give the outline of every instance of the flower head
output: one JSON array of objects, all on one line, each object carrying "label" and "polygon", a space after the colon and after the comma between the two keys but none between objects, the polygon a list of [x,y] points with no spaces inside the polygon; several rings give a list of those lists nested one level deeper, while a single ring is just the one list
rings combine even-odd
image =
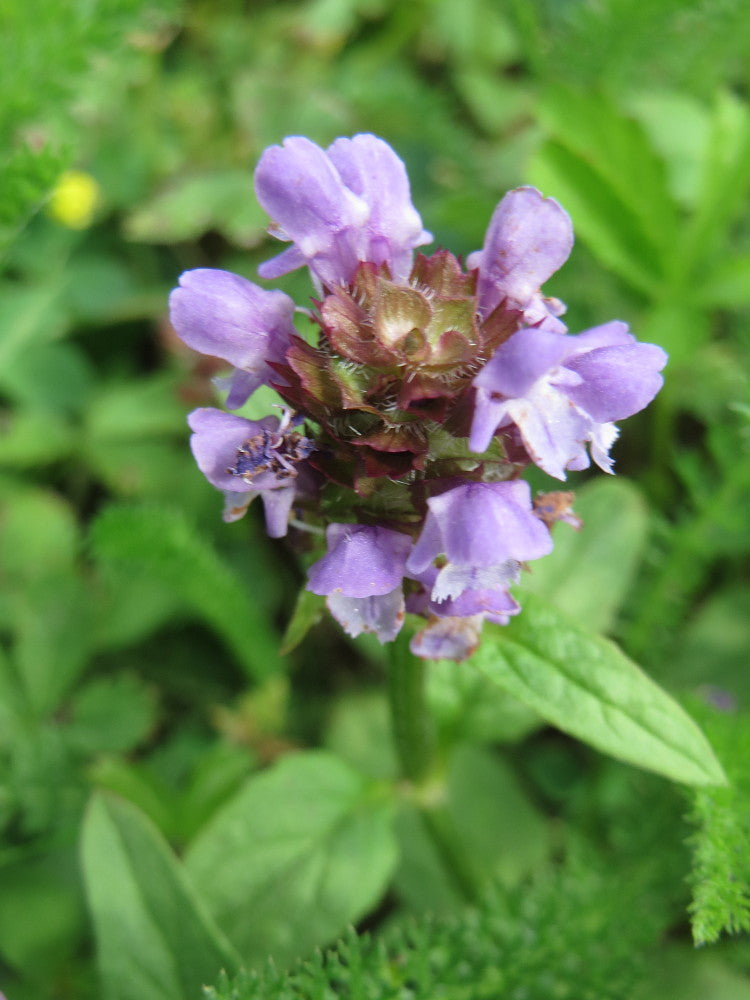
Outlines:
[{"label": "flower head", "polygon": [[614,422],[642,409],[658,391],[666,356],[657,346],[638,343],[623,323],[613,322],[572,337],[559,318],[565,306],[543,295],[540,287],[565,262],[573,244],[571,220],[556,202],[527,187],[508,193],[494,212],[481,250],[469,257],[467,269],[446,249],[427,256],[413,252],[430,238],[413,206],[404,165],[389,146],[372,135],[336,140],[326,151],[300,136],[265,151],[255,174],[257,197],[272,219],[271,232],[291,245],[259,269],[265,279],[307,265],[316,289],[310,338],[302,339],[292,328],[293,300],[226,272],[201,270],[186,273],[171,298],[172,320],[181,338],[196,349],[223,358],[235,367],[227,406],[240,406],[259,384],[273,385],[288,407],[282,416],[253,421],[206,407],[190,414],[193,452],[203,473],[226,497],[225,519],[240,517],[254,496],[263,498],[269,535],[284,536],[294,506],[294,527],[326,538],[326,551],[309,567],[307,589],[324,597],[331,614],[351,636],[370,631],[385,643],[397,635],[408,613],[423,619],[410,644],[417,656],[463,659],[477,647],[484,622],[505,624],[522,609],[511,592],[528,563],[552,550],[551,528],[560,520],[581,526],[571,508],[572,493],[549,493],[534,501],[521,473],[532,461],[558,479],[593,460],[611,472],[609,450],[617,434]]}]

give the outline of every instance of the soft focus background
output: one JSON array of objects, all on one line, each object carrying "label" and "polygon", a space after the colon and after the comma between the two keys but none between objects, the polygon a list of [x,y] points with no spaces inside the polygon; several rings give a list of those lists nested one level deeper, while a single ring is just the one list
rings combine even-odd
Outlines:
[{"label": "soft focus background", "polygon": [[[252,190],[252,170],[263,148],[293,133],[319,142],[368,130],[388,140],[408,165],[415,205],[438,243],[464,255],[480,246],[492,209],[507,188],[531,182],[569,209],[578,236],[573,256],[546,291],[565,299],[572,332],[617,317],[671,354],[664,392],[647,412],[627,422],[614,450],[619,478],[573,476],[586,528],[579,536],[559,525],[555,552],[526,584],[587,625],[611,635],[702,722],[734,783],[730,789],[689,796],[661,780],[610,761],[546,727],[508,698],[493,703],[454,668],[433,676],[433,698],[445,735],[466,748],[456,765],[456,814],[480,873],[510,892],[508,926],[548,927],[548,951],[518,973],[520,982],[548,983],[507,997],[604,997],[570,969],[570,956],[581,952],[615,996],[657,1000],[744,1000],[750,996],[750,948],[741,934],[694,951],[687,917],[693,888],[693,935],[701,942],[750,927],[750,725],[750,395],[750,14],[745,0],[293,0],[0,0],[0,990],[11,1000],[194,997],[233,947],[251,964],[274,952],[282,966],[368,915],[374,933],[404,913],[450,913],[458,902],[432,869],[406,812],[397,829],[401,861],[376,844],[372,867],[390,875],[344,904],[335,893],[319,907],[285,888],[300,877],[292,863],[279,885],[242,884],[254,862],[249,840],[236,858],[244,916],[212,881],[208,825],[257,770],[299,748],[324,747],[377,782],[392,773],[378,644],[349,641],[326,619],[289,653],[279,652],[302,578],[293,552],[265,538],[258,510],[229,527],[220,521],[221,499],[196,470],[187,446],[187,410],[216,401],[210,378],[222,369],[182,348],[166,321],[166,297],[182,269],[220,266],[254,278],[256,265],[274,252]],[[186,853],[204,907],[231,944],[193,945],[164,915],[185,911],[178,857]],[[167,987],[144,975],[182,949],[195,960],[184,986]],[[562,856],[576,860],[587,879],[543,872]],[[301,271],[280,284],[302,304],[312,289]],[[90,794],[104,788],[120,797],[97,797],[80,836]],[[283,817],[296,785],[272,807]],[[218,858],[224,850],[220,825],[211,836]],[[643,966],[642,984],[618,987]],[[328,849],[340,860],[351,838]]]}]

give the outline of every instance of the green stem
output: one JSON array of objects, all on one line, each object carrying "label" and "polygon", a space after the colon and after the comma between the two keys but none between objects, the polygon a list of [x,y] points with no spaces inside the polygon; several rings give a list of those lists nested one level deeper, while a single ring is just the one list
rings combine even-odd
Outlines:
[{"label": "green stem", "polygon": [[444,775],[439,774],[434,727],[426,695],[427,662],[411,654],[406,637],[400,636],[390,647],[390,666],[388,680],[388,689],[393,735],[403,777],[411,784],[413,792],[412,800],[419,810],[435,849],[458,895],[470,902],[476,901],[478,894],[476,878],[465,858],[458,840],[452,818],[444,803],[446,791]]},{"label": "green stem", "polygon": [[390,647],[390,666],[388,680],[388,691],[394,740],[403,776],[413,783],[420,785],[429,777],[433,763],[435,744],[434,730],[426,696],[426,662],[410,653],[407,639],[401,635]]}]

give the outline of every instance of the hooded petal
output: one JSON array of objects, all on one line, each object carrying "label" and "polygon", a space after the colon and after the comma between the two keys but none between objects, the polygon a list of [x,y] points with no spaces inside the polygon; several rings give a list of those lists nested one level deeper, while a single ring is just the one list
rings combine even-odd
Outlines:
[{"label": "hooded petal", "polygon": [[412,204],[409,181],[405,166],[389,145],[381,139],[369,134],[358,134],[351,139],[339,138],[328,148],[328,154],[347,187],[368,205],[371,213],[363,230],[364,240],[360,248],[361,258],[376,264],[388,263],[394,280],[405,281],[411,269],[413,248],[432,241],[432,235],[423,229],[421,218]]},{"label": "hooded petal", "polygon": [[565,362],[565,367],[580,376],[580,384],[568,387],[565,392],[571,400],[598,422],[610,422],[626,418],[645,408],[654,398],[664,384],[660,372],[668,361],[665,352],[657,345],[634,342],[604,347],[576,355]]},{"label": "hooded petal", "polygon": [[571,352],[573,338],[533,328],[519,330],[499,346],[490,359],[474,380],[474,384],[495,394],[507,398],[523,396],[539,378],[561,363]]},{"label": "hooded petal", "polygon": [[362,598],[387,594],[399,587],[404,574],[404,565],[412,544],[409,536],[385,528],[354,524],[330,524],[326,530],[327,554],[309,568],[307,590],[320,595],[342,594],[347,597]]},{"label": "hooded petal", "polygon": [[[353,236],[369,217],[369,209],[366,203],[347,188],[331,160],[321,148],[305,137],[288,137],[281,146],[272,146],[264,152],[255,171],[255,188],[258,201],[271,218],[280,238],[293,241],[295,253],[285,252],[282,256],[260,267],[259,272],[263,278],[276,277],[306,262],[325,286],[333,287],[350,279],[358,262]],[[283,259],[284,270],[279,269]]]},{"label": "hooded petal", "polygon": [[472,255],[471,265],[479,268],[478,296],[480,312],[487,317],[502,300],[508,299],[513,305],[523,307],[530,305],[541,286],[567,259],[573,246],[573,231],[570,217],[555,200],[545,197],[534,187],[522,187],[507,193],[498,205],[490,221],[483,248],[477,255]]},{"label": "hooded petal", "polygon": [[[170,294],[170,319],[178,335],[188,346],[201,353],[223,358],[244,374],[242,393],[233,392],[235,405],[241,405],[254,389],[274,376],[267,361],[281,362],[295,332],[292,319],[295,307],[292,299],[282,292],[265,290],[238,275],[226,271],[210,269],[196,269],[180,275],[180,286]],[[245,394],[238,404],[236,397]]]},{"label": "hooded petal", "polygon": [[529,487],[525,481],[516,480],[511,482],[488,483],[476,482],[462,484],[428,500],[428,512],[423,529],[406,564],[410,573],[419,574],[440,555],[445,555],[449,564],[474,569],[497,567],[511,560],[521,562],[547,554],[553,549],[550,534],[539,519],[533,515]]},{"label": "hooded petal", "polygon": [[273,220],[272,231],[295,245],[276,258],[262,265],[258,272],[265,278],[276,277],[307,263],[317,281],[329,288],[350,283],[359,261],[388,265],[394,278],[404,280],[409,276],[413,248],[431,240],[411,202],[407,173],[402,162],[385,142],[372,135],[362,134],[337,140],[325,151],[304,137],[291,137],[265,151],[256,170],[255,183],[258,200]]}]

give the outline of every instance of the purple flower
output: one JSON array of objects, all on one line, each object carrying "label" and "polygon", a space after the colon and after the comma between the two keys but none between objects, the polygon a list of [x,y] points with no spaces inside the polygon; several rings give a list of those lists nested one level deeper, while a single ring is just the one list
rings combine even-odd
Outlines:
[{"label": "purple flower", "polygon": [[251,501],[259,494],[263,500],[268,534],[273,538],[286,535],[288,518],[297,488],[296,481],[301,465],[312,450],[311,442],[291,427],[289,412],[285,413],[281,421],[277,417],[269,416],[260,421],[253,421],[212,408],[200,408],[189,414],[188,422],[192,432],[191,447],[198,466],[211,484],[224,493],[226,501],[224,515],[225,521],[234,521],[243,516]]},{"label": "purple flower", "polygon": [[431,240],[411,202],[409,183],[404,164],[384,141],[370,134],[337,139],[326,152],[308,139],[296,136],[285,139],[283,146],[273,146],[265,151],[256,169],[255,180],[257,199],[273,220],[271,232],[294,245],[258,268],[262,278],[274,278],[307,264],[319,284],[328,288],[350,283],[359,261],[388,265],[393,279],[405,281],[411,268],[413,249]]},{"label": "purple flower", "polygon": [[180,286],[170,294],[170,319],[178,335],[188,346],[201,353],[222,358],[236,367],[231,380],[227,406],[232,409],[241,406],[255,389],[277,378],[267,362],[281,362],[295,332],[292,317],[295,309],[294,302],[282,292],[265,290],[236,274],[215,269],[194,269],[180,275]]},{"label": "purple flower", "polygon": [[522,187],[507,193],[497,206],[489,225],[482,250],[468,256],[467,266],[479,270],[477,292],[479,312],[486,318],[500,303],[505,302],[508,308],[521,311],[525,325],[539,325],[553,332],[563,333],[567,328],[556,317],[564,313],[564,306],[557,300],[544,298],[539,291],[541,285],[567,261],[573,244],[573,229],[569,216],[555,200],[545,197],[533,187]]},{"label": "purple flower", "polygon": [[392,641],[402,626],[405,612],[402,581],[406,559],[412,544],[409,536],[389,529],[355,524],[334,524],[326,528],[327,554],[309,568],[307,589],[314,593],[327,596],[328,608],[349,635],[355,636],[364,631],[375,633],[381,642]]},{"label": "purple flower", "polygon": [[576,336],[564,336],[541,329],[522,329],[501,345],[474,380],[476,399],[469,446],[478,453],[486,450],[496,429],[515,424],[531,459],[548,474],[565,480],[565,469],[584,469],[590,464],[585,445],[589,444],[592,458],[606,473],[613,470],[608,451],[619,433],[613,423],[643,409],[654,397],[664,383],[660,372],[668,358],[660,347],[637,342],[623,322],[613,321]]},{"label": "purple flower", "polygon": [[[460,485],[428,500],[428,511],[422,531],[406,563],[408,574],[424,582],[424,575],[441,556],[446,558],[431,584],[430,599],[433,603],[464,601],[459,614],[489,613],[493,615],[513,613],[507,599],[507,587],[517,579],[519,563],[548,554],[552,549],[551,537],[546,527],[532,512],[530,488],[524,480],[494,483],[471,482]],[[457,609],[455,605],[445,607],[448,614]]]},{"label": "purple flower", "polygon": [[484,618],[482,614],[469,617],[448,617],[431,619],[425,628],[415,634],[410,641],[410,651],[420,658],[437,660],[444,659],[460,662],[472,655],[479,646]]}]

